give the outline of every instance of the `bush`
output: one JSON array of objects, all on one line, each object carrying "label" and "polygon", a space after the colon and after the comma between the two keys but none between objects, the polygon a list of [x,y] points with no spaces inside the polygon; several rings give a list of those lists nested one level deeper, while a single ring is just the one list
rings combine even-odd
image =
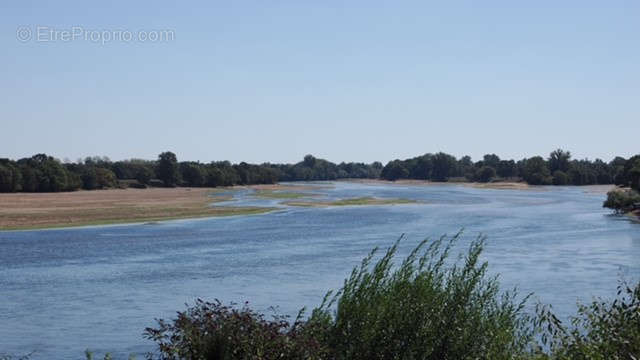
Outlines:
[{"label": "bush", "polygon": [[607,198],[603,204],[603,207],[609,208],[613,209],[616,213],[622,213],[634,210],[635,206],[640,203],[640,195],[637,191],[628,189],[627,190],[617,189],[612,190],[607,193]]},{"label": "bush", "polygon": [[329,293],[307,321],[302,321],[300,315],[292,325],[282,316],[269,321],[246,306],[239,309],[223,305],[219,302],[210,303],[200,300],[170,323],[158,319],[158,328],[146,328],[146,336],[157,343],[160,359],[478,359],[511,359],[526,352],[533,337],[528,316],[523,313],[525,299],[515,303],[515,293],[500,294],[496,277],[486,277],[487,264],[478,261],[484,245],[483,237],[472,242],[463,264],[446,265],[452,247],[460,234],[451,238],[443,237],[429,244],[426,240],[420,243],[396,269],[392,262],[398,247],[398,241],[375,264],[370,265],[378,250],[372,251],[346,280],[342,289],[333,296]]},{"label": "bush", "polygon": [[[428,245],[426,240],[420,243],[395,270],[392,261],[397,250],[398,243],[391,247],[375,265],[369,266],[377,250],[372,251],[353,272],[337,295],[314,311],[310,321],[328,325],[327,341],[335,359],[474,359],[479,358],[506,359],[525,352],[533,336],[527,325],[529,318],[523,314],[523,307],[527,297],[519,303],[515,302],[515,292],[500,294],[496,277],[486,277],[487,264],[478,260],[484,246],[484,238],[472,242],[463,264],[445,265],[452,247],[460,234],[450,238],[442,237]],[[335,303],[336,310],[330,310]]]},{"label": "bush", "polygon": [[549,347],[551,354],[547,354],[544,358],[554,359],[637,359],[640,355],[640,282],[633,288],[623,282],[618,287],[617,298],[612,301],[595,300],[589,305],[579,305],[577,315],[571,319],[572,328],[567,328],[550,312],[548,307],[538,307],[540,325],[546,325],[547,333],[542,336],[543,343]]},{"label": "bush", "polygon": [[479,261],[485,239],[481,237],[472,242],[465,257],[451,263],[449,255],[460,234],[449,238],[444,236],[433,242],[422,241],[398,267],[393,262],[400,239],[373,264],[378,252],[376,248],[355,268],[335,295],[329,292],[307,320],[302,320],[302,311],[292,324],[286,316],[275,315],[271,321],[250,309],[246,304],[240,308],[200,300],[169,322],[158,319],[158,328],[146,328],[146,337],[156,342],[159,351],[148,358],[173,359],[332,359],[522,359],[552,360],[577,359],[640,359],[640,282],[633,288],[622,282],[618,289],[618,297],[612,301],[595,300],[589,305],[579,305],[577,315],[571,318],[571,327],[566,327],[551,311],[550,307],[537,305],[535,317],[523,312],[528,296],[516,302],[516,292],[500,293],[497,279],[486,275],[487,264]]},{"label": "bush", "polygon": [[496,177],[496,172],[494,168],[489,166],[482,166],[484,167],[480,168],[477,174],[477,179],[479,182],[483,182],[485,183],[489,182],[494,178]]},{"label": "bush", "polygon": [[246,304],[240,309],[222,304],[218,301],[211,303],[198,299],[193,307],[184,312],[178,312],[178,318],[169,323],[158,319],[158,328],[146,328],[145,333],[147,338],[156,342],[159,350],[158,358],[163,359],[319,359],[326,358],[326,351],[321,343],[314,338],[315,332],[312,325],[301,321],[299,316],[294,323],[290,324],[285,316],[275,315],[273,320],[266,320],[263,315],[252,311]]}]

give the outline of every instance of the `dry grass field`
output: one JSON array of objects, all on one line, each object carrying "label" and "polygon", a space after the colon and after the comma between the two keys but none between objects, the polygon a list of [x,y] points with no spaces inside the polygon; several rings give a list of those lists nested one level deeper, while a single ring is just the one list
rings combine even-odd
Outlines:
[{"label": "dry grass field", "polygon": [[271,208],[253,207],[234,207],[210,206],[213,202],[231,199],[231,195],[208,196],[225,190],[198,188],[151,188],[147,189],[120,189],[51,193],[22,193],[0,194],[0,230],[27,229],[139,222],[186,218],[191,218],[263,213],[272,210]]}]

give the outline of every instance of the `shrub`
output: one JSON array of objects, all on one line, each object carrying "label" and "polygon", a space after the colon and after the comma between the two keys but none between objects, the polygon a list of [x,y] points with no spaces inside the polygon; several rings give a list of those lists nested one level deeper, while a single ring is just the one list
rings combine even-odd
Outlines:
[{"label": "shrub", "polygon": [[589,305],[579,305],[577,315],[571,318],[571,327],[566,327],[551,311],[551,307],[538,305],[535,316],[528,316],[523,310],[529,295],[518,301],[516,291],[500,293],[497,277],[487,277],[487,263],[479,261],[484,245],[484,238],[480,237],[471,243],[465,257],[452,262],[449,256],[461,233],[451,237],[444,236],[434,241],[423,241],[396,267],[393,263],[400,240],[379,257],[376,248],[353,271],[336,294],[329,292],[307,320],[302,319],[302,310],[293,323],[285,316],[275,315],[271,321],[250,309],[246,303],[240,308],[199,300],[171,321],[157,320],[158,328],[146,328],[145,336],[156,342],[159,351],[148,358],[173,359],[329,359],[335,360],[384,359],[522,359],[553,360],[576,359],[640,359],[640,282],[633,288],[622,282],[618,289],[618,297],[612,301],[595,300]]},{"label": "shrub", "polygon": [[158,358],[163,359],[326,359],[326,351],[318,340],[313,326],[300,320],[300,315],[292,325],[285,316],[275,315],[272,320],[266,320],[263,315],[252,311],[246,304],[240,309],[222,304],[218,301],[211,303],[198,299],[195,304],[184,312],[179,312],[177,318],[171,322],[158,320],[158,328],[146,328],[145,333],[146,337],[156,342],[159,350]]},{"label": "shrub", "polygon": [[484,167],[480,168],[477,174],[477,180],[480,182],[485,182],[483,183],[489,182],[494,178],[496,177],[496,172],[494,168],[489,166],[482,166]]},{"label": "shrub", "polygon": [[374,265],[370,265],[378,250],[372,251],[346,280],[342,289],[333,296],[329,293],[307,321],[302,321],[300,315],[292,325],[283,316],[276,316],[272,322],[245,306],[239,309],[216,302],[211,303],[198,300],[195,305],[170,322],[158,319],[158,328],[146,328],[146,336],[157,343],[160,359],[389,359],[469,359],[473,358],[510,359],[527,350],[532,338],[532,333],[527,325],[530,319],[522,312],[525,300],[515,303],[515,293],[500,294],[496,277],[486,277],[487,264],[478,261],[484,245],[484,238],[472,242],[463,264],[445,265],[452,247],[460,234],[451,238],[443,237],[429,244],[426,240],[420,243],[396,269],[392,262],[398,247],[398,241]]},{"label": "shrub", "polygon": [[[443,237],[427,245],[427,240],[420,243],[402,263],[395,269],[392,262],[399,243],[391,247],[377,263],[369,266],[377,250],[372,251],[352,273],[335,297],[314,310],[310,321],[328,324],[328,344],[336,359],[473,359],[479,358],[508,359],[525,352],[532,338],[527,325],[529,318],[522,312],[527,296],[519,303],[515,302],[515,292],[500,294],[496,277],[486,277],[487,264],[478,260],[484,246],[484,238],[472,242],[463,264],[445,265],[453,244],[459,238],[459,234],[451,238]],[[330,308],[335,304],[335,312]]]},{"label": "shrub", "polygon": [[617,298],[612,301],[605,301],[601,299],[594,300],[590,305],[579,305],[577,315],[571,318],[572,328],[567,328],[551,313],[548,307],[538,307],[539,316],[538,320],[541,325],[546,323],[547,333],[542,336],[543,343],[550,348],[550,353],[543,358],[553,359],[638,359],[640,355],[640,282],[632,288],[622,281],[618,287]]},{"label": "shrub", "polygon": [[627,190],[617,189],[612,190],[607,193],[607,198],[603,204],[603,207],[609,208],[613,209],[616,213],[622,213],[630,211],[634,209],[636,204],[640,203],[640,194],[636,191],[628,189]]}]

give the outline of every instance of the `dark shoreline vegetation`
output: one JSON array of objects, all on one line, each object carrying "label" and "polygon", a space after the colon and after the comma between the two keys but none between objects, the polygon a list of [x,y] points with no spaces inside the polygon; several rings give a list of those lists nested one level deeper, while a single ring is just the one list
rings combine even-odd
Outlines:
[{"label": "dark shoreline vegetation", "polygon": [[304,308],[293,321],[287,316],[275,314],[270,317],[252,310],[247,303],[226,305],[217,300],[209,302],[200,299],[170,320],[158,319],[156,326],[145,329],[144,336],[155,343],[156,350],[146,355],[148,359],[436,359],[526,359],[530,360],[573,359],[640,359],[640,282],[633,287],[622,281],[618,285],[616,297],[610,300],[596,299],[577,308],[577,313],[565,324],[554,315],[550,306],[532,304],[531,295],[520,296],[516,289],[506,292],[501,290],[498,277],[487,275],[488,263],[480,260],[486,240],[482,235],[471,242],[466,253],[453,257],[452,248],[461,237],[460,233],[453,236],[421,241],[400,264],[394,263],[400,239],[383,254],[373,249],[345,280],[341,290],[327,293],[320,305],[305,316]]},{"label": "dark shoreline vegetation", "polygon": [[627,159],[617,157],[607,163],[601,160],[572,160],[570,152],[558,149],[549,154],[547,159],[537,156],[516,161],[500,159],[496,154],[486,154],[481,161],[473,162],[468,155],[458,159],[446,153],[427,154],[404,160],[392,160],[384,166],[379,162],[370,163],[334,163],[308,155],[302,161],[295,164],[275,164],[265,163],[258,165],[245,163],[233,164],[227,161],[205,163],[185,161],[179,162],[173,152],[162,152],[155,161],[136,159],[112,162],[107,157],[91,157],[75,162],[62,162],[44,153],[17,160],[0,159],[0,192],[52,192],[114,188],[161,186],[215,187],[240,185],[271,184],[283,181],[312,181],[346,179],[380,179],[392,181],[410,179],[444,182],[450,181],[455,182],[465,181],[476,182],[522,181],[532,185],[575,185],[614,184],[629,189],[610,194],[604,205],[622,213],[638,211],[640,207],[640,154]]}]

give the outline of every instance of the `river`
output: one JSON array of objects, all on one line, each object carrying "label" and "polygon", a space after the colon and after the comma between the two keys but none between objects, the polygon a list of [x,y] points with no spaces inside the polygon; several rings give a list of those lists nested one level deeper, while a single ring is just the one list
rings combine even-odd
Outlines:
[{"label": "river", "polygon": [[556,312],[564,319],[575,311],[577,301],[588,301],[594,296],[613,296],[619,279],[637,280],[640,276],[640,226],[601,207],[604,195],[587,191],[580,187],[544,187],[533,190],[504,190],[478,189],[461,185],[395,185],[334,182],[309,191],[330,199],[361,197],[417,199],[417,204],[328,207],[295,207],[279,205],[280,200],[256,199],[249,190],[237,192],[229,205],[242,204],[280,206],[277,211],[261,215],[170,221],[159,223],[32,231],[0,231],[0,353],[25,354],[33,351],[32,359],[81,359],[87,347],[101,354],[111,350],[117,359],[132,353],[142,354],[153,349],[153,344],[141,336],[145,327],[154,325],[154,318],[169,318],[196,298],[241,302],[247,301],[256,309],[267,312],[270,306],[277,305],[281,313],[294,314],[303,306],[317,306],[328,289],[337,289],[353,267],[375,246],[388,247],[402,234],[406,234],[400,253],[405,253],[421,239],[466,229],[457,250],[462,250],[479,234],[487,234],[487,247],[482,259],[489,261],[489,272],[499,274],[504,290],[517,285],[522,293],[535,292],[534,300],[553,305]]}]

